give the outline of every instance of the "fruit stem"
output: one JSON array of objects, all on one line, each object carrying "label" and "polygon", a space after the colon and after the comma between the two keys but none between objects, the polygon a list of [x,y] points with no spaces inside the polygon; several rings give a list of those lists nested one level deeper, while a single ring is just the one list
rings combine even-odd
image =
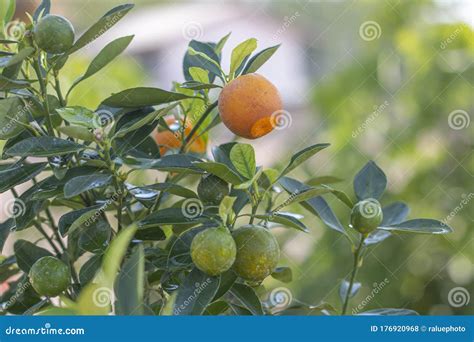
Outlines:
[{"label": "fruit stem", "polygon": [[192,129],[188,135],[184,140],[182,145],[180,149],[180,153],[183,153],[185,150],[187,145],[193,137],[198,130],[199,128],[210,114],[214,108],[216,108],[218,103],[215,101],[207,107],[206,111],[203,114],[199,119]]},{"label": "fruit stem", "polygon": [[53,136],[54,137],[55,136],[54,132],[51,118],[49,105],[47,95],[47,88],[41,73],[41,70],[39,62],[39,55],[34,57],[33,67],[36,73],[40,87],[46,113],[46,124],[49,135]]},{"label": "fruit stem", "polygon": [[345,298],[342,310],[342,315],[345,315],[352,290],[355,278],[359,267],[360,256],[361,250],[362,252],[363,243],[365,239],[365,235],[361,234],[361,236],[359,244],[357,248],[355,249],[354,254],[354,259],[353,268],[351,274],[349,285]]}]

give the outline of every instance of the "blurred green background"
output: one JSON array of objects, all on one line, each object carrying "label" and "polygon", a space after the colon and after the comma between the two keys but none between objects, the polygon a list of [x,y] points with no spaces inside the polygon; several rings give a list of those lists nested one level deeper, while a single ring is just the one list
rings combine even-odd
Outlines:
[{"label": "blurred green background", "polygon": [[[281,91],[291,118],[291,126],[255,142],[258,160],[267,166],[282,166],[294,151],[316,142],[330,142],[333,146],[292,175],[302,180],[331,173],[345,180],[333,186],[352,194],[352,178],[369,159],[375,160],[385,171],[390,181],[382,205],[401,200],[411,205],[410,217],[428,217],[446,221],[455,231],[447,236],[397,235],[372,248],[364,259],[364,265],[358,277],[363,287],[352,300],[352,307],[362,304],[364,310],[382,307],[406,307],[424,314],[472,314],[472,302],[457,308],[449,303],[449,290],[461,286],[472,295],[474,273],[473,222],[474,194],[472,146],[474,134],[473,111],[474,42],[473,29],[473,7],[470,1],[355,1],[340,2],[286,1],[181,1],[171,2],[146,0],[136,2],[136,9],[103,38],[110,41],[115,35],[136,34],[130,52],[95,78],[82,83],[74,92],[73,103],[94,106],[111,93],[129,87],[146,84],[170,87],[172,79],[182,80],[181,59],[190,38],[214,41],[232,30],[231,47],[250,35],[259,39],[260,48],[281,43],[281,49],[262,71]],[[293,267],[294,281],[287,285],[271,279],[266,285],[270,289],[283,286],[291,290],[293,301],[317,305],[321,300],[339,304],[338,284],[350,271],[352,260],[347,241],[306,212],[300,210],[312,232],[306,234],[280,229],[276,230],[284,252],[283,264]],[[79,33],[118,1],[102,1],[56,1],[52,11],[69,16]],[[72,82],[87,66],[88,61],[96,52],[92,46],[86,53],[76,55],[67,66],[65,83]],[[335,200],[327,198],[343,224],[348,225],[349,212]],[[221,126],[210,137],[215,144],[229,139],[229,133]],[[383,289],[367,300],[374,288],[383,282]],[[31,6],[32,1],[24,1],[25,7]]]}]

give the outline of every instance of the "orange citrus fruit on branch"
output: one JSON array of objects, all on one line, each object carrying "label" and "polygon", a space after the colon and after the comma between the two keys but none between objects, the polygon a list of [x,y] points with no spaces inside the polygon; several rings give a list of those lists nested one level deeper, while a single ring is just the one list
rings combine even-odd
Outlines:
[{"label": "orange citrus fruit on branch", "polygon": [[218,102],[219,111],[222,121],[228,129],[238,136],[249,139],[255,139],[264,136],[273,130],[272,114],[281,111],[283,108],[281,97],[276,87],[264,77],[258,74],[253,73],[240,76],[233,80],[224,87],[219,96]]},{"label": "orange citrus fruit on branch", "polygon": [[[177,120],[173,117],[167,117],[165,120],[171,131],[169,130],[159,128],[152,133],[155,141],[159,146],[160,150],[160,154],[163,155],[170,149],[177,149],[181,147],[182,143],[182,130],[183,120]],[[201,154],[206,152],[207,143],[203,137],[199,137],[193,141],[191,145],[188,146],[188,151]],[[188,122],[187,122],[184,128],[184,138],[190,133],[192,129],[192,125]],[[197,136],[195,135],[191,141]]]}]

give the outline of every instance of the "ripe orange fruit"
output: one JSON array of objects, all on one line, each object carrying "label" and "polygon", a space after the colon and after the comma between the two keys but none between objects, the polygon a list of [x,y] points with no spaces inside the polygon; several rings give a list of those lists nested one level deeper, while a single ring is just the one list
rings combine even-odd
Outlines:
[{"label": "ripe orange fruit", "polygon": [[273,130],[274,126],[271,119],[272,114],[283,109],[280,95],[276,87],[264,77],[258,74],[253,73],[240,76],[235,79],[225,86],[221,92],[218,100],[220,116],[225,126],[235,134],[241,137],[249,139],[255,139],[264,136]]},{"label": "ripe orange fruit", "polygon": [[[167,117],[165,120],[167,125],[173,130],[173,132],[168,130],[157,130],[152,133],[155,141],[160,147],[160,154],[163,155],[170,149],[180,148],[182,144],[180,125],[184,124],[182,120],[177,120],[173,117]],[[205,153],[206,151],[207,144],[203,137],[199,137],[189,146],[188,151],[196,153]],[[185,127],[184,132],[186,136],[191,132],[192,128],[191,124],[188,122]]]}]

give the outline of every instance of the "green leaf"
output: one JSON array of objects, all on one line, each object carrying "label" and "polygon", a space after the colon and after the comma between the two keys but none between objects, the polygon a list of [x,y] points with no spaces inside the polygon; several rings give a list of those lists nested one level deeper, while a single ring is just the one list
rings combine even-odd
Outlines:
[{"label": "green leaf", "polygon": [[269,213],[271,214],[261,215],[256,215],[253,217],[260,219],[280,224],[284,226],[290,227],[304,232],[309,232],[308,228],[299,220],[291,215],[290,215],[283,213]]},{"label": "green leaf", "polygon": [[4,67],[10,67],[17,64],[21,62],[30,56],[35,52],[35,49],[32,47],[26,47],[18,52],[15,56],[12,57]]},{"label": "green leaf", "polygon": [[81,82],[97,73],[125,50],[128,46],[132,40],[134,35],[118,38],[106,45],[92,61],[84,74],[74,81],[69,90],[68,89],[68,94]]},{"label": "green leaf", "polygon": [[374,315],[393,316],[408,316],[417,315],[419,314],[415,311],[407,309],[387,308],[384,308],[380,309],[376,309],[367,311],[360,313],[357,314],[360,315]]},{"label": "green leaf", "polygon": [[199,67],[190,67],[189,70],[189,72],[192,78],[196,81],[204,84],[208,84],[210,82],[209,79],[209,72],[206,70]]},{"label": "green leaf", "polygon": [[259,167],[257,171],[253,177],[247,181],[245,182],[235,186],[234,189],[247,189],[251,187],[261,176],[263,172],[263,168],[261,167]]},{"label": "green leaf", "polygon": [[117,295],[116,311],[118,315],[142,315],[144,311],[143,308],[144,295],[145,265],[145,261],[143,245],[138,245],[133,251],[130,257],[126,259],[119,274],[115,291]]},{"label": "green leaf", "polygon": [[81,268],[79,274],[79,279],[82,286],[86,285],[88,283],[94,278],[100,267],[102,262],[102,255],[98,254],[94,254],[91,258],[84,263]]},{"label": "green leaf", "polygon": [[233,50],[231,56],[230,75],[234,75],[237,69],[242,63],[257,47],[257,41],[255,38],[251,38],[236,46]]},{"label": "green leaf", "polygon": [[201,162],[201,159],[185,154],[175,154],[173,155],[167,155],[157,160],[151,162],[143,168],[155,169],[162,171],[175,172],[179,173],[200,174],[204,172],[196,166]]},{"label": "green leaf", "polygon": [[25,129],[25,125],[28,124],[28,111],[19,97],[11,97],[0,100],[0,139],[8,139],[14,137],[20,133]]},{"label": "green leaf", "polygon": [[147,228],[156,227],[160,225],[168,225],[191,224],[197,224],[201,222],[205,222],[209,220],[203,217],[197,212],[195,217],[191,217],[195,215],[184,215],[185,209],[184,204],[182,208],[167,208],[159,210],[147,216],[141,220],[137,223],[140,228]]},{"label": "green leaf", "polygon": [[217,316],[222,314],[229,309],[229,305],[227,302],[223,301],[217,301],[215,302],[214,302],[207,307],[204,313],[206,315]]},{"label": "green leaf", "polygon": [[138,118],[137,120],[132,120],[128,122],[121,127],[120,127],[119,131],[115,133],[113,139],[123,137],[129,133],[138,129],[157,120],[165,115],[172,109],[176,107],[176,103],[166,107],[152,112],[142,118]]},{"label": "green leaf", "polygon": [[[342,302],[344,302],[348,292],[350,284],[347,280],[343,279],[340,285],[339,291],[339,295]],[[355,296],[361,287],[361,283],[357,282],[354,282],[350,293],[349,298]]]},{"label": "green leaf", "polygon": [[44,16],[50,13],[51,3],[51,1],[49,0],[42,0],[40,4],[35,11],[33,15],[33,18],[36,23],[40,15]]},{"label": "green leaf", "polygon": [[[345,230],[332,210],[327,203],[323,198],[318,196],[304,202],[301,202],[301,205],[312,213],[320,218],[328,227],[337,231],[344,234],[347,234]],[[280,184],[287,192],[292,193],[296,191],[302,191],[310,187],[294,179],[288,177],[284,177],[279,180]]]},{"label": "green leaf", "polygon": [[180,85],[180,88],[196,90],[204,90],[216,88],[223,88],[219,85],[215,84],[203,83],[195,81],[188,81],[190,82],[186,82]]},{"label": "green leaf", "polygon": [[224,164],[215,162],[194,162],[193,165],[218,177],[231,184],[236,185],[242,183],[241,176]]},{"label": "green leaf", "polygon": [[313,186],[325,184],[330,184],[337,183],[343,181],[343,179],[337,177],[331,176],[321,176],[317,177],[314,177],[304,183],[307,184],[311,186]]},{"label": "green leaf", "polygon": [[[83,208],[69,212],[60,217],[58,224],[59,233],[63,236],[66,236],[69,232],[70,229],[75,230],[83,223],[97,213],[102,207],[102,205],[96,205],[89,207]],[[86,219],[79,220],[83,215],[87,213],[87,212],[91,212]]]},{"label": "green leaf", "polygon": [[263,309],[260,300],[255,292],[252,288],[248,286],[243,284],[235,283],[231,289],[230,288],[230,292],[235,298],[235,299],[248,309],[253,315],[264,315]]},{"label": "green leaf", "polygon": [[216,45],[214,49],[217,54],[220,55],[222,52],[222,50],[227,41],[231,34],[231,32],[229,32],[229,33],[220,39]]},{"label": "green leaf", "polygon": [[230,159],[232,163],[236,169],[240,174],[250,180],[254,175],[256,171],[256,167],[255,154],[254,150],[252,146],[248,144],[242,144],[238,143],[231,148],[230,155]]},{"label": "green leaf", "polygon": [[251,58],[250,58],[245,67],[242,73],[243,74],[253,73],[257,71],[267,60],[269,60],[276,51],[280,46],[280,44],[275,46],[269,47],[259,52]]},{"label": "green leaf", "polygon": [[194,268],[188,275],[180,286],[173,310],[173,315],[201,315],[205,310],[208,305],[209,305],[216,294],[219,287],[220,277],[212,277],[207,275],[196,268]]},{"label": "green leaf", "polygon": [[157,88],[143,87],[138,87],[125,90],[115,94],[103,101],[103,104],[108,106],[130,108],[152,106],[181,100],[189,98],[196,98],[195,96],[191,96],[180,93],[172,92]]},{"label": "green leaf", "polygon": [[387,183],[386,177],[384,173],[373,161],[369,161],[357,174],[354,179],[354,190],[357,197],[359,201],[370,198],[379,200],[385,190]]},{"label": "green leaf", "polygon": [[320,143],[322,144],[316,144],[306,148],[293,155],[289,163],[286,167],[282,172],[280,176],[280,177],[286,175],[298,166],[317,153],[322,150],[328,147],[331,144],[324,143]]},{"label": "green leaf", "polygon": [[211,301],[214,301],[222,297],[231,289],[238,277],[232,269],[230,269],[220,275],[220,281],[219,288],[213,300]]},{"label": "green leaf", "polygon": [[291,282],[293,278],[292,276],[292,272],[291,268],[287,267],[277,267],[273,273],[270,275],[275,279],[276,279],[285,283],[287,283]]},{"label": "green leaf", "polygon": [[26,204],[21,198],[16,200],[16,207],[22,208],[22,204],[26,208],[22,212],[20,208],[21,213],[15,217],[15,230],[20,231],[30,227],[33,223],[34,220],[41,211],[44,210],[46,202],[42,200],[36,201],[30,201]]},{"label": "green leaf", "polygon": [[0,169],[0,194],[10,189],[19,184],[21,184],[31,179],[43,171],[47,164],[45,163],[37,163],[33,164],[16,164],[11,166],[4,169]]},{"label": "green leaf", "polygon": [[382,208],[383,216],[383,220],[381,224],[382,226],[396,224],[403,222],[409,213],[409,207],[405,203],[401,202],[396,202]]},{"label": "green leaf", "polygon": [[74,178],[70,180],[65,184],[64,189],[64,196],[67,198],[71,198],[80,194],[86,191],[106,186],[112,183],[113,176],[109,174],[91,174],[93,175],[79,176]]},{"label": "green leaf", "polygon": [[15,12],[16,5],[16,1],[14,0],[1,0],[0,5],[1,3],[0,10],[0,24],[4,23],[5,24],[12,20],[13,17]]},{"label": "green leaf", "polygon": [[14,244],[14,252],[18,266],[20,269],[26,273],[28,273],[32,265],[39,259],[45,256],[53,256],[50,252],[28,241],[19,239]]},{"label": "green leaf", "polygon": [[78,106],[73,106],[71,107],[67,107],[56,109],[56,112],[66,121],[72,124],[82,126],[88,128],[94,129],[100,127],[100,119],[96,113],[86,108]]},{"label": "green leaf", "polygon": [[378,229],[393,231],[405,232],[414,233],[437,234],[444,234],[449,233],[453,231],[448,225],[440,221],[435,220],[431,219],[412,219],[404,222],[378,227]]},{"label": "green leaf", "polygon": [[202,67],[205,68],[212,73],[222,79],[223,72],[218,62],[214,59],[210,57],[205,53],[196,50],[190,46],[189,48],[188,46],[188,53],[190,56],[194,56],[199,58],[203,60],[202,63]]},{"label": "green leaf", "polygon": [[225,196],[222,200],[219,206],[219,216],[220,216],[223,223],[226,224],[228,221],[228,219],[232,219],[233,215],[234,217],[233,207],[236,197]]},{"label": "green leaf", "polygon": [[364,246],[367,246],[379,243],[383,241],[392,235],[389,231],[378,229],[376,229],[368,235],[368,237],[364,239]]},{"label": "green leaf", "polygon": [[193,191],[189,189],[178,184],[165,182],[166,183],[158,183],[142,187],[137,187],[137,189],[145,189],[150,190],[150,189],[169,193],[178,196],[186,198],[198,198],[197,194]]},{"label": "green leaf", "polygon": [[0,160],[2,159],[3,151],[4,148],[7,142],[7,140],[0,140]]},{"label": "green leaf", "polygon": [[69,137],[85,141],[93,141],[94,139],[94,135],[86,127],[76,126],[61,126],[63,127],[58,127],[57,130]]},{"label": "green leaf", "polygon": [[87,45],[99,37],[112,27],[130,11],[134,6],[133,4],[125,4],[116,7],[112,9],[105,14],[94,24],[78,39],[67,53],[67,54],[71,54],[78,50]]},{"label": "green leaf", "polygon": [[3,250],[4,244],[10,233],[15,227],[15,223],[13,218],[10,218],[5,221],[1,223],[0,224],[0,252]]},{"label": "green leaf", "polygon": [[323,187],[311,187],[313,188],[308,188],[301,191],[297,191],[290,194],[290,195],[287,199],[283,201],[283,203],[276,207],[273,211],[277,211],[280,209],[292,204],[301,202],[306,201],[317,196],[331,192],[329,188]]},{"label": "green leaf", "polygon": [[22,80],[13,80],[8,78],[1,75],[0,76],[0,91],[7,91],[15,89],[19,89],[26,88],[30,86],[30,82]]},{"label": "green leaf", "polygon": [[87,147],[70,141],[48,136],[42,136],[40,137],[32,137],[21,141],[8,149],[5,153],[11,156],[15,156],[26,157],[30,156],[35,157],[46,157],[62,155],[70,153],[77,152],[86,148]]},{"label": "green leaf", "polygon": [[[220,62],[220,58],[214,49],[214,45],[211,43],[207,43],[201,42],[194,40],[190,40],[189,46],[195,51],[203,53],[205,57],[200,56],[195,54],[194,55],[188,50],[185,55],[183,61],[183,73],[186,80],[191,82],[192,78],[189,72],[189,68],[195,66],[210,71],[210,82],[214,82],[215,76],[217,76],[223,80],[222,71],[219,66]],[[210,62],[206,57],[210,58],[215,62]]]}]

